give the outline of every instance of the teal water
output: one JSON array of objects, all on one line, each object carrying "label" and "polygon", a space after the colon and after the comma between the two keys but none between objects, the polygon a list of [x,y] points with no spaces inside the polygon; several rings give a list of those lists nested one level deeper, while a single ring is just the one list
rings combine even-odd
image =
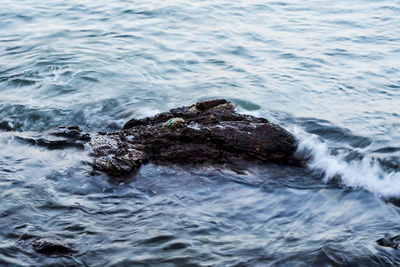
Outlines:
[{"label": "teal water", "polygon": [[[0,207],[0,265],[32,266],[51,264],[102,266],[162,265],[169,266],[196,265],[213,266],[316,265],[397,265],[400,258],[399,250],[377,246],[375,239],[400,234],[399,208],[386,201],[400,196],[400,2],[387,0],[325,1],[95,1],[5,1],[0,2]],[[239,112],[267,118],[282,125],[297,136],[302,151],[310,154],[312,158],[307,169],[272,166],[250,166],[243,175],[212,167],[187,168],[146,165],[131,180],[121,183],[102,176],[89,176],[89,152],[77,150],[50,150],[19,143],[13,136],[30,132],[40,132],[62,125],[76,125],[88,131],[118,130],[129,118],[149,116],[176,107],[215,97],[228,98],[236,104]],[[26,233],[63,239],[80,251],[72,257],[44,257],[17,243],[19,236]]]}]

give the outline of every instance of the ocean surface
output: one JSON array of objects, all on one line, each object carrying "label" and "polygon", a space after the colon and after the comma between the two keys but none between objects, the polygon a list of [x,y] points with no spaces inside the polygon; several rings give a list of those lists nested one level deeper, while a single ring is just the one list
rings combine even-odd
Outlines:
[{"label": "ocean surface", "polygon": [[[377,245],[376,239],[400,235],[400,208],[390,201],[400,198],[400,2],[391,0],[285,1],[204,0],[128,1],[27,1],[1,0],[0,8],[0,266],[26,266],[57,265],[82,266],[399,266],[400,250]],[[243,174],[212,166],[167,166],[145,165],[127,181],[116,181],[103,174],[90,176],[90,152],[77,149],[51,150],[18,141],[14,136],[41,132],[63,125],[76,125],[89,132],[118,130],[128,119],[144,117],[201,100],[222,97],[236,103],[238,112],[266,118],[281,125],[294,134],[299,142],[299,152],[310,156],[307,168],[270,165],[249,165]],[[41,255],[19,241],[22,234],[55,238],[69,244],[79,252],[66,257]]]}]

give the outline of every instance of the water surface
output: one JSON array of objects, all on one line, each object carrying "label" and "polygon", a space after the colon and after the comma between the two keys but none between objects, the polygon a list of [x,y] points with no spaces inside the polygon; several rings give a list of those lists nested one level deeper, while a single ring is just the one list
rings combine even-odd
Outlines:
[{"label": "water surface", "polygon": [[[0,161],[0,265],[35,266],[49,264],[104,266],[161,265],[169,266],[196,265],[212,266],[321,265],[397,265],[400,257],[399,250],[377,246],[375,240],[400,234],[400,209],[386,200],[400,197],[400,22],[400,3],[388,0],[324,1],[128,1],[5,1],[0,2]],[[308,169],[277,166],[248,166],[244,174],[209,166],[187,167],[146,165],[128,181],[118,182],[103,175],[90,176],[89,151],[73,149],[50,150],[22,143],[13,136],[45,131],[60,125],[76,125],[87,131],[116,131],[130,118],[147,116],[176,107],[215,97],[228,98],[238,106],[238,112],[264,117],[282,125],[298,138],[301,152],[312,156]],[[70,257],[45,257],[18,243],[18,238],[25,233],[62,239],[80,252]]]}]

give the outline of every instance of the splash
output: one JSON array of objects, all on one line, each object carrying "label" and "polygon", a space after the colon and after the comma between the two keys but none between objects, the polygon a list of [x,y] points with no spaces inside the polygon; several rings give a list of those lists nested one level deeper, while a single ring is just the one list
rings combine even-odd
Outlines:
[{"label": "splash", "polygon": [[327,183],[337,179],[344,186],[350,187],[354,189],[362,189],[367,190],[385,198],[400,198],[400,173],[393,171],[383,169],[382,166],[377,159],[366,154],[361,159],[353,160],[346,159],[347,153],[341,153],[334,155],[326,142],[318,136],[306,133],[300,129],[296,128],[293,132],[299,141],[298,153],[302,155],[306,155],[310,157],[307,166],[323,177],[323,181]]}]

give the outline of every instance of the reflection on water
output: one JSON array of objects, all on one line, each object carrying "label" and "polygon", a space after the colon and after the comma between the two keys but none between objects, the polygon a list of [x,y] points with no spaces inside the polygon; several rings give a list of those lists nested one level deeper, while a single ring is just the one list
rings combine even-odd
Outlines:
[{"label": "reflection on water", "polygon": [[[385,200],[400,195],[400,122],[400,49],[400,4],[388,0],[328,1],[191,1],[175,0],[160,2],[94,1],[90,2],[64,1],[6,1],[0,2],[0,167],[0,265],[180,265],[293,265],[300,262],[312,265],[395,265],[399,260],[399,250],[378,246],[375,241],[382,237],[399,235],[398,208]],[[277,166],[249,166],[243,175],[216,167],[144,166],[130,181],[116,182],[103,175],[91,176],[88,151],[78,149],[50,150],[22,143],[12,136],[17,132],[40,132],[61,125],[77,125],[88,131],[118,130],[129,118],[148,116],[179,106],[214,97],[229,97],[238,107],[238,111],[263,117],[283,125],[298,137],[303,152],[312,156],[308,169]],[[25,233],[62,239],[80,251],[71,257],[45,257],[18,243],[19,236]]]}]

